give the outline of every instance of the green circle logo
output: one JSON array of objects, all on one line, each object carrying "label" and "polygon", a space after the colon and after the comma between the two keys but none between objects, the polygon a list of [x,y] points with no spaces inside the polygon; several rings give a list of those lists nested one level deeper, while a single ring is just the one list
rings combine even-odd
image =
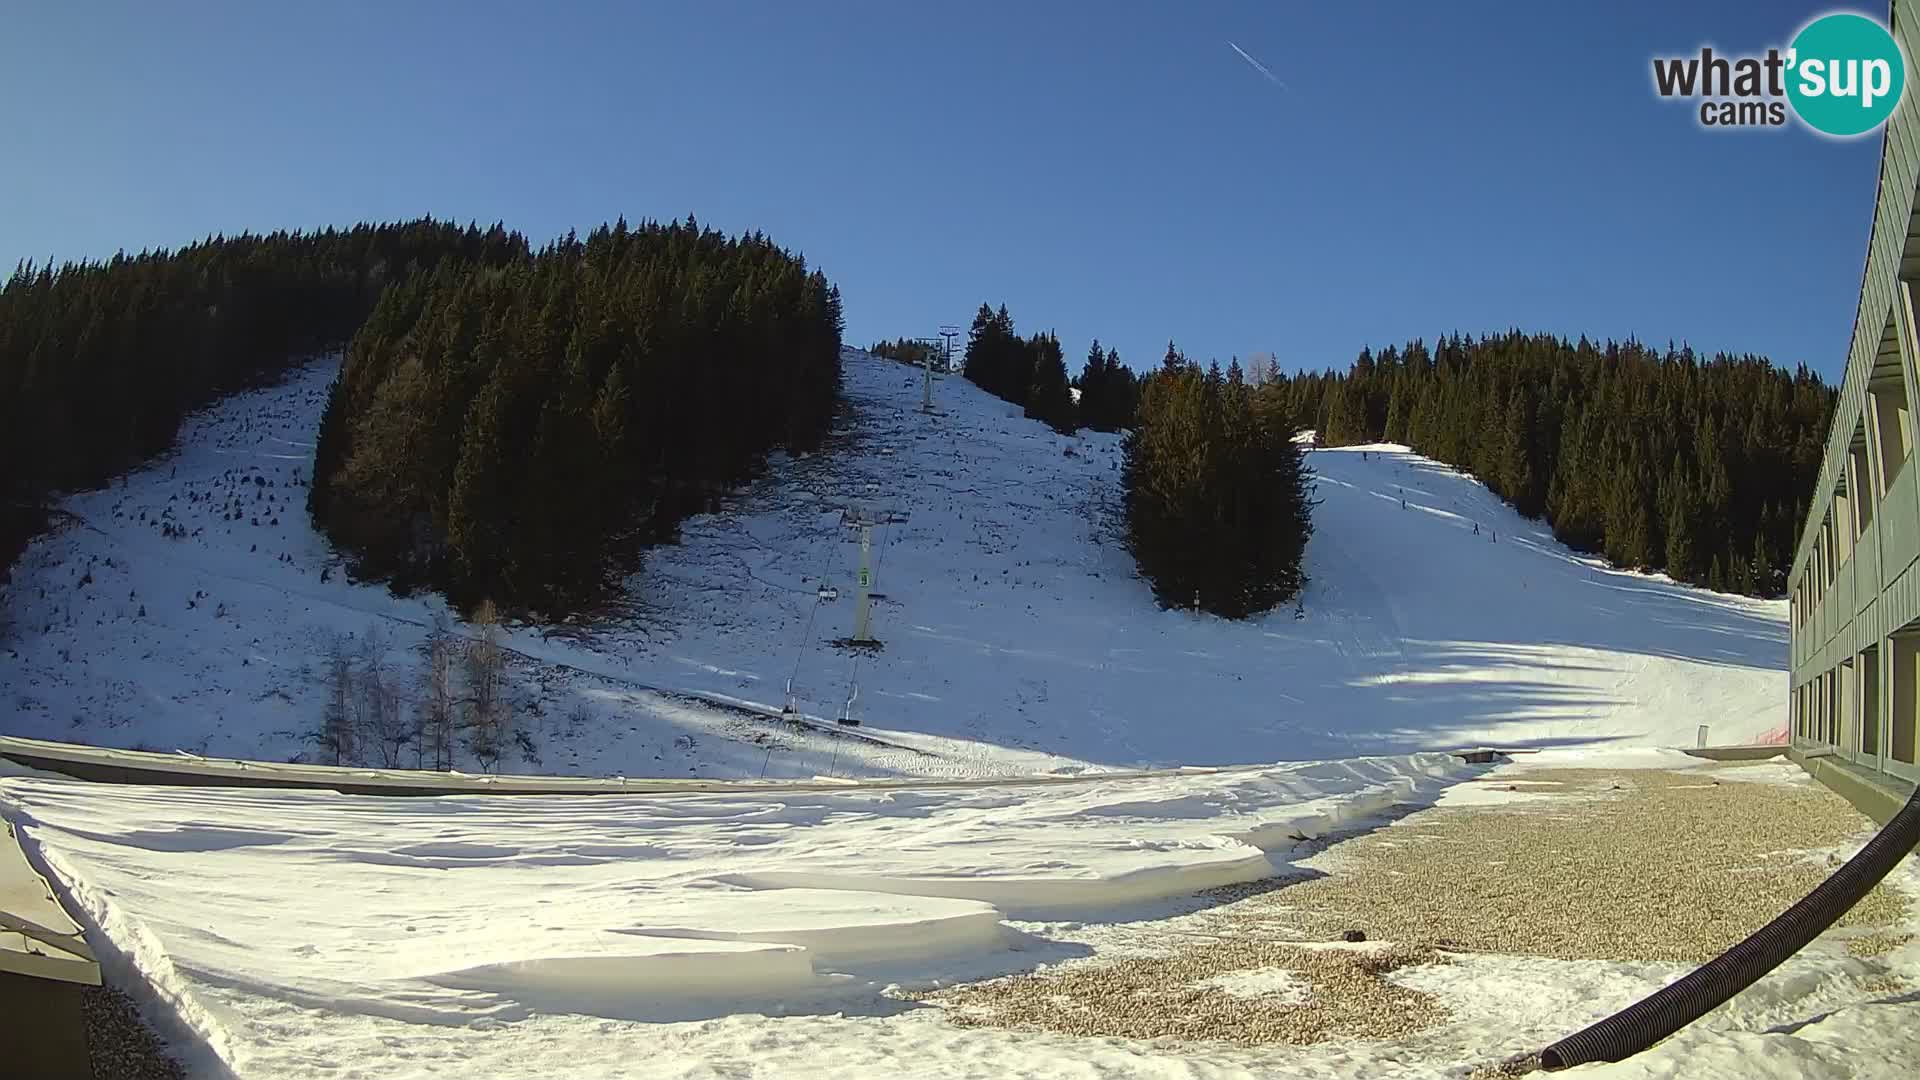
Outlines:
[{"label": "green circle logo", "polygon": [[1863,15],[1836,12],[1810,22],[1793,40],[1788,56],[1788,98],[1799,117],[1815,130],[1832,136],[1851,137],[1874,130],[1887,120],[1901,99],[1905,81],[1905,62],[1899,46],[1884,27]]}]

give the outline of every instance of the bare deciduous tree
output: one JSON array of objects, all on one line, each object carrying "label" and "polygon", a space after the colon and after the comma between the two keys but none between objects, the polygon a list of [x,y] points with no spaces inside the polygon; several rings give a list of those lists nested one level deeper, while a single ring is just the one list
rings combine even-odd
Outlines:
[{"label": "bare deciduous tree", "polygon": [[361,643],[357,691],[360,726],[367,742],[377,749],[383,767],[396,768],[400,766],[404,749],[415,735],[406,718],[403,697],[399,683],[388,667],[388,643],[378,624],[370,625]]},{"label": "bare deciduous tree", "polygon": [[497,612],[491,600],[483,600],[470,621],[478,632],[465,649],[467,691],[466,708],[467,746],[487,772],[496,770],[505,739],[505,710],[502,695],[504,654],[499,643],[499,621]]},{"label": "bare deciduous tree", "polygon": [[323,749],[331,753],[337,766],[356,762],[355,728],[355,697],[350,636],[337,632],[328,639],[322,680],[327,696],[318,739]]},{"label": "bare deciduous tree", "polygon": [[422,694],[417,713],[417,764],[440,771],[451,769],[453,754],[453,733],[456,703],[454,691],[454,663],[458,645],[442,617],[436,616],[427,638],[422,644],[423,668],[421,679]]}]

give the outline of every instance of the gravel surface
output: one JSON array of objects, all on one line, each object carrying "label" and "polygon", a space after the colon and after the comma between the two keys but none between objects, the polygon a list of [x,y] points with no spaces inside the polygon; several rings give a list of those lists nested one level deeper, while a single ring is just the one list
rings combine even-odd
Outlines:
[{"label": "gravel surface", "polygon": [[[1873,825],[1845,801],[1813,783],[1720,782],[1715,775],[1747,765],[1684,771],[1529,770],[1524,778],[1558,784],[1559,798],[1483,808],[1430,810],[1335,847],[1304,864],[1330,875],[1250,896],[1233,914],[1247,922],[1277,922],[1322,939],[1356,926],[1372,937],[1454,950],[1573,959],[1704,962],[1753,932],[1822,883],[1840,859],[1805,855],[1858,840]],[[1897,922],[1905,908],[1898,893],[1878,887],[1837,924],[1843,927],[1880,927]]]},{"label": "gravel surface", "polygon": [[[1703,962],[1749,934],[1817,886],[1840,860],[1824,852],[1861,841],[1873,826],[1842,799],[1811,783],[1721,782],[1726,772],[1746,764],[1686,770],[1525,770],[1512,778],[1543,798],[1486,806],[1432,808],[1332,846],[1295,865],[1291,876],[1205,893],[1216,906],[1175,920],[1105,927],[1101,954],[1023,975],[916,995],[947,1008],[954,1023],[1095,1036],[1299,1045],[1336,1037],[1383,1039],[1410,1035],[1446,1017],[1436,1000],[1386,978],[1396,968],[1447,961],[1448,953],[1477,952],[1573,959]],[[1265,968],[1287,968],[1308,985],[1306,995],[1234,996],[1221,976]],[[1841,927],[1889,926],[1904,914],[1902,897],[1882,887],[1840,922]],[[1849,947],[1884,952],[1900,945],[1900,935],[1864,935]],[[1338,944],[1347,930],[1364,931],[1365,945]]]},{"label": "gravel surface", "polygon": [[1907,984],[1906,980],[1897,975],[1875,975],[1862,980],[1860,985],[1865,992],[1873,994],[1886,995],[1898,994],[1906,989]]},{"label": "gravel surface", "polygon": [[88,1033],[90,1059],[94,1080],[183,1080],[184,1072],[141,1018],[133,1002],[120,990],[104,986],[85,988],[83,1007]]},{"label": "gravel surface", "polygon": [[[949,1009],[951,1020],[963,1026],[1002,1026],[1094,1037],[1206,1039],[1248,1044],[1309,1044],[1333,1036],[1391,1037],[1415,1033],[1443,1015],[1432,996],[1390,983],[1382,976],[1400,967],[1441,961],[1432,949],[1386,948],[1313,949],[1271,941],[1222,940],[1182,950],[1167,958],[1134,958],[1097,966],[1080,966],[1055,975],[1021,976],[925,995]],[[1310,995],[1297,1003],[1285,997],[1246,997],[1203,984],[1227,972],[1285,967],[1311,983]]]},{"label": "gravel surface", "polygon": [[1912,940],[1912,935],[1905,933],[1873,933],[1856,937],[1848,941],[1847,948],[1851,955],[1863,958],[1878,958],[1904,946]]}]

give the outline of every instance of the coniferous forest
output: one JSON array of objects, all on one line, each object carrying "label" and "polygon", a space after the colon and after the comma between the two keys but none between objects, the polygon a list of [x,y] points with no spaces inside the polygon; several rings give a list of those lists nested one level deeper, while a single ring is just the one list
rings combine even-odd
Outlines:
[{"label": "coniferous forest", "polygon": [[1189,361],[1171,343],[1163,366],[1140,383],[1137,415],[1125,441],[1122,483],[1128,546],[1162,606],[1196,607],[1234,619],[1265,611],[1297,595],[1306,582],[1301,563],[1312,531],[1310,485],[1290,415],[1247,385],[1236,360],[1224,374],[1216,363],[1204,370]]},{"label": "coniferous forest", "polygon": [[1080,373],[1074,381],[1074,387],[1079,390],[1078,411],[1080,425],[1102,432],[1116,432],[1132,426],[1137,406],[1138,380],[1133,371],[1122,362],[1116,350],[1109,348],[1103,352],[1096,338],[1092,343]]},{"label": "coniferous forest", "polygon": [[185,248],[55,266],[19,265],[0,292],[0,577],[28,540],[45,525],[54,493],[94,486],[170,446],[182,416],[240,386],[272,378],[307,354],[347,341],[388,285],[451,257],[486,266],[525,256],[526,241],[498,226],[485,230],[425,219],[401,224],[210,238]]},{"label": "coniferous forest", "polygon": [[1283,376],[1266,388],[1296,425],[1317,429],[1327,445],[1392,441],[1471,473],[1527,517],[1544,518],[1557,538],[1577,550],[1599,553],[1618,566],[1664,571],[1678,580],[1722,590],[1767,596],[1780,594],[1817,476],[1835,393],[1803,365],[1790,373],[1754,356],[1697,356],[1690,348],[1655,349],[1634,341],[1598,344],[1515,332],[1493,338],[1452,337],[1362,353],[1349,371]]},{"label": "coniferous forest", "polygon": [[1126,431],[1122,480],[1125,535],[1138,569],[1164,607],[1197,607],[1234,619],[1256,614],[1297,595],[1305,581],[1302,564],[1311,526],[1307,476],[1287,413],[1253,392],[1236,360],[1224,374],[1216,363],[1206,370],[1188,361],[1170,341],[1163,367],[1142,379],[1095,339],[1076,378],[1069,383],[1058,337],[1048,332],[1020,338],[1007,308],[981,304],[971,327],[963,371],[970,381],[1066,434],[1085,426],[1104,432]]},{"label": "coniferous forest", "polygon": [[940,346],[931,346],[927,343],[902,337],[891,341],[882,341],[872,344],[867,350],[871,355],[891,359],[914,366],[923,366],[931,355],[937,370],[942,361]]},{"label": "coniferous forest", "polygon": [[991,394],[1023,408],[1026,416],[1043,421],[1061,433],[1072,434],[1080,425],[1060,343],[1056,335],[1046,332],[1022,339],[1015,333],[1013,321],[1004,304],[996,311],[983,302],[971,326],[962,369],[964,376]]},{"label": "coniferous forest", "polygon": [[[1015,333],[1013,321],[1004,303],[997,311],[983,302],[970,328],[962,369],[968,379],[995,396],[1024,408],[1026,416],[1041,420],[1065,434],[1086,426],[1102,432],[1116,432],[1133,423],[1138,378],[1113,349],[1102,350],[1096,338],[1078,376],[1069,379],[1061,344],[1051,331],[1022,339]],[[883,355],[896,356],[901,343],[882,343]]]},{"label": "coniferous forest", "polygon": [[688,224],[602,227],[582,242],[572,235],[534,254],[519,233],[425,220],[401,224],[213,238],[187,247],[86,263],[17,268],[0,295],[0,570],[46,525],[57,493],[97,485],[169,447],[184,415],[234,389],[274,378],[307,355],[352,342],[321,425],[309,508],[318,524],[371,575],[446,589],[453,598],[554,611],[596,599],[619,554],[672,534],[675,523],[748,475],[767,450],[813,448],[825,435],[838,394],[839,293],[799,258],[755,234],[734,239]]},{"label": "coniferous forest", "polygon": [[[46,523],[55,493],[96,485],[168,447],[182,416],[235,388],[274,377],[302,356],[352,340],[321,430],[310,510],[368,574],[445,589],[458,599],[557,611],[593,601],[627,556],[749,474],[766,451],[814,447],[826,433],[838,388],[839,296],[820,274],[758,234],[731,239],[689,224],[610,226],[533,251],[517,232],[423,221],[210,239],[180,249],[56,267],[20,265],[0,293],[0,568]],[[1834,392],[1804,367],[1790,374],[1759,358],[1512,333],[1363,351],[1349,371],[1279,376],[1258,387],[1198,370],[1170,347],[1153,404],[1142,379],[1096,341],[1071,381],[1056,335],[1018,336],[1007,308],[981,305],[969,333],[963,370],[970,380],[1058,430],[1135,431],[1129,529],[1162,601],[1228,611],[1254,610],[1298,588],[1298,558],[1285,575],[1242,553],[1249,593],[1239,595],[1168,553],[1179,515],[1195,516],[1195,557],[1292,517],[1240,497],[1238,484],[1275,466],[1289,494],[1296,474],[1263,458],[1265,440],[1311,426],[1331,445],[1390,440],[1469,472],[1570,546],[1712,588],[1777,595],[1816,474]],[[1243,397],[1256,419],[1222,442]],[[919,359],[905,339],[876,351]],[[1163,463],[1184,462],[1180,492]]]},{"label": "coniferous forest", "polygon": [[576,610],[606,596],[615,574],[646,543],[671,538],[683,517],[715,508],[721,495],[751,475],[769,451],[815,449],[828,432],[839,390],[842,318],[838,291],[800,258],[755,233],[732,239],[689,222],[630,228],[624,221],[498,266],[450,261],[387,290],[353,340],[320,426],[310,509],[317,523],[358,559],[362,573],[441,588],[462,604],[483,600],[546,613]]}]

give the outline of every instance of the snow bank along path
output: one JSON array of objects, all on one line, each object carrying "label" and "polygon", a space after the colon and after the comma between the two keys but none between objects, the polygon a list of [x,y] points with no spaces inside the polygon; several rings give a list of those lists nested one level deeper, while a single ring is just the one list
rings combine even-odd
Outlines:
[{"label": "snow bank along path", "polygon": [[[1494,745],[1691,745],[1701,723],[1716,743],[1746,742],[1782,727],[1786,700],[1786,605],[1680,587],[1660,577],[1613,571],[1569,552],[1469,478],[1396,446],[1312,452],[1320,502],[1306,564],[1311,581],[1301,606],[1242,623],[1158,610],[1115,534],[1120,448],[1114,435],[1060,436],[956,377],[939,382],[937,417],[919,414],[920,373],[850,350],[844,367],[849,419],[828,453],[772,460],[767,476],[714,513],[686,521],[681,544],[654,549],[628,590],[634,617],[513,630],[513,698],[530,750],[509,752],[503,771],[584,775],[807,778],[816,774],[975,776],[1183,764],[1243,764]],[[25,554],[5,598],[19,639],[0,655],[0,734],[272,760],[311,753],[326,691],[320,679],[328,636],[382,629],[396,675],[416,664],[415,648],[443,603],[353,583],[303,512],[315,424],[334,366],[320,360],[277,387],[240,394],[186,422],[175,454],[64,505],[84,523],[44,537]],[[899,512],[906,520],[877,529],[875,630],[887,648],[857,658],[828,644],[849,631],[859,544],[840,512],[854,501]],[[777,724],[789,687],[800,712],[829,721],[850,713],[872,743]],[[744,704],[741,711],[656,692],[661,687]]]},{"label": "snow bank along path", "polygon": [[1416,755],[998,789],[787,791],[668,796],[368,798],[327,792],[97,785],[39,776],[0,777],[0,806],[111,946],[102,962],[151,987],[205,1048],[240,1076],[317,1076],[342,1063],[371,1075],[550,1075],[561,1061],[606,1061],[608,1020],[672,1020],[804,1008],[817,999],[873,1003],[889,981],[1018,968],[1046,951],[1005,924],[1004,917],[1063,919],[1271,875],[1270,851],[1437,792],[1474,769],[1448,755]]}]

